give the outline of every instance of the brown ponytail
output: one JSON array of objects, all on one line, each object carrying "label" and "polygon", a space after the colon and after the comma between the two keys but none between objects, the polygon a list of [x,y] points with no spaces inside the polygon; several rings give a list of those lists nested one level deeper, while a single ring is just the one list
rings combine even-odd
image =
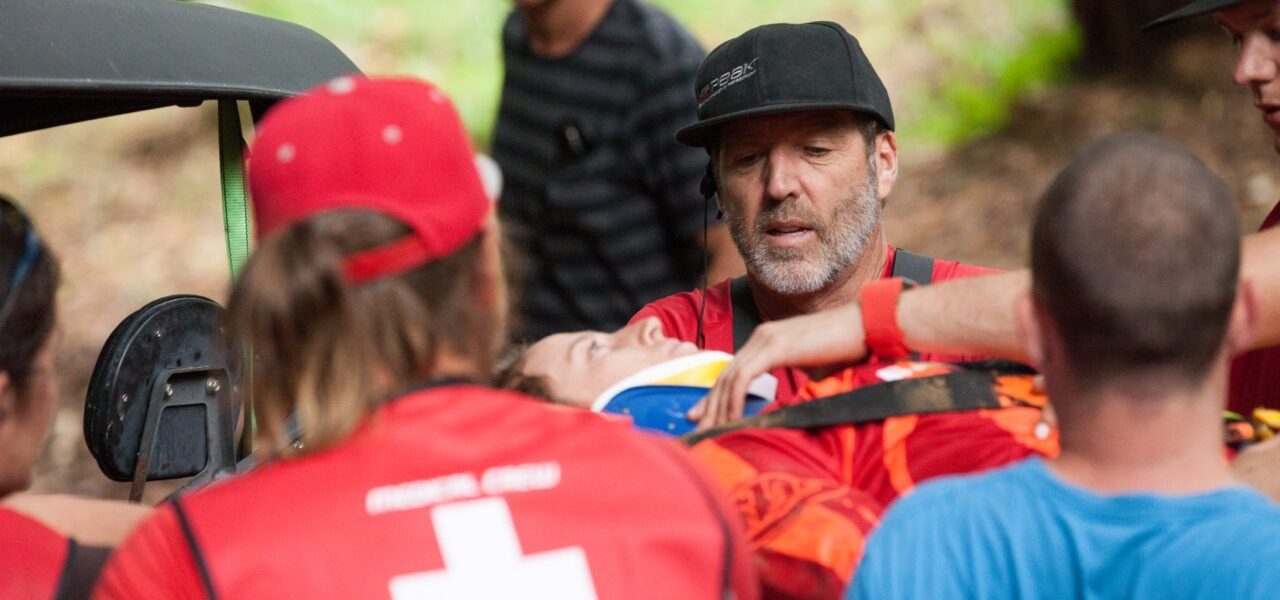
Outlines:
[{"label": "brown ponytail", "polygon": [[348,210],[321,214],[294,225],[267,239],[252,257],[231,296],[229,309],[232,332],[252,347],[254,358],[252,390],[259,433],[259,446],[264,452],[286,456],[297,453],[284,432],[285,419],[296,412],[306,452],[321,449],[343,439],[369,412],[391,396],[433,376],[432,370],[442,350],[471,361],[481,373],[489,370],[498,339],[496,308],[474,298],[482,287],[481,235],[456,253],[403,274],[353,286],[343,278],[343,257],[402,238],[410,230],[397,220],[378,213]]}]

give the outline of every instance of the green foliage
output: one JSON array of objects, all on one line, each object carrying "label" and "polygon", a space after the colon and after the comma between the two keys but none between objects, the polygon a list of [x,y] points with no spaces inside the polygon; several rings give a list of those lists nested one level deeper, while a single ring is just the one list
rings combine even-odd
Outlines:
[{"label": "green foliage", "polygon": [[[901,136],[914,142],[952,144],[988,132],[1005,122],[1010,105],[1023,94],[1056,81],[1079,50],[1079,34],[1070,24],[1066,0],[810,0],[803,3],[772,0],[650,0],[680,19],[708,48],[759,23],[831,20],[842,23],[856,35],[891,88]],[[222,4],[302,24],[333,40],[370,74],[408,73],[437,81],[455,100],[478,145],[487,145],[502,83],[500,29],[512,7],[511,0],[364,0],[227,0]]]},{"label": "green foliage", "polygon": [[916,135],[923,140],[951,145],[992,131],[1005,124],[1011,105],[1028,92],[1040,89],[1061,79],[1079,52],[1080,38],[1077,28],[1072,26],[1030,36],[1028,43],[1017,53],[994,52],[989,49],[976,51],[969,65],[938,84],[936,92],[924,106],[913,124]]}]

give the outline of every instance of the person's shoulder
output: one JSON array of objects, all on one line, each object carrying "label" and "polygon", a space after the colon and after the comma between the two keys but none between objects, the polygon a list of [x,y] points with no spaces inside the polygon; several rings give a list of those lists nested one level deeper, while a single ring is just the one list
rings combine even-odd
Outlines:
[{"label": "person's shoulder", "polygon": [[[701,304],[704,293],[704,289],[694,289],[680,292],[651,301],[643,307],[632,317],[631,322],[635,322],[641,319],[649,317],[657,317],[665,321],[672,319],[680,320],[688,316],[696,316]],[[713,304],[718,300],[728,299],[728,281],[707,288],[706,293],[708,304]]]},{"label": "person's shoulder", "polygon": [[6,539],[20,539],[61,546],[65,546],[66,537],[35,517],[8,506],[0,505],[0,531]]},{"label": "person's shoulder", "polygon": [[[698,319],[701,313],[708,344],[707,349],[719,349],[719,333],[713,334],[727,324],[731,325],[732,319],[730,293],[730,280],[726,280],[706,288],[705,295],[706,299],[705,307],[703,301],[704,291],[700,289],[677,293],[652,301],[640,309],[629,321],[633,323],[646,318],[655,317],[659,319],[667,336],[687,341],[694,341]],[[727,334],[731,335],[731,327],[727,327]]]},{"label": "person's shoulder", "polygon": [[[979,576],[969,566],[973,557],[1003,547],[1012,526],[1007,517],[1007,507],[1018,504],[1020,494],[1036,493],[1024,478],[1030,477],[1028,461],[985,473],[938,478],[921,485],[889,507],[879,526],[869,537],[864,557],[855,573],[855,580],[846,597],[971,597],[976,593],[974,577],[1003,577],[991,569]],[[918,577],[924,571],[931,573],[930,577]]]},{"label": "person's shoulder", "polygon": [[664,10],[644,0],[617,0],[616,9],[641,35],[647,56],[663,65],[682,64],[697,67],[705,56],[705,51],[691,33],[670,14]]},{"label": "person's shoulder", "polygon": [[[631,320],[633,322],[648,317],[655,316],[662,318],[667,315],[681,315],[697,310],[703,295],[703,290],[695,289],[669,295],[652,301],[641,308]],[[712,295],[711,291],[721,286],[716,285],[707,290],[709,299]]]},{"label": "person's shoulder", "polygon": [[[996,546],[989,540],[1001,537],[1003,506],[1011,501],[1005,489],[1013,484],[1011,474],[1017,467],[1007,467],[989,473],[942,478],[925,483],[891,505],[877,529],[870,535],[863,559],[857,568],[845,598],[961,597],[974,592],[976,574],[955,558]],[[922,572],[928,572],[930,577],[920,577]]]},{"label": "person's shoulder", "polygon": [[[595,474],[584,479],[595,483],[620,472],[643,475],[614,482],[613,487],[629,502],[646,503],[654,497],[691,499],[703,495],[705,483],[690,457],[674,441],[636,429],[628,422],[580,408],[548,403],[512,392],[485,389],[483,393],[496,402],[476,420],[456,418],[458,414],[433,416],[449,419],[453,424],[447,431],[436,431],[436,435],[462,443],[468,440],[481,443],[495,456],[520,455],[557,463],[560,469]],[[468,410],[455,405],[466,403],[455,402],[450,405],[450,411]]]},{"label": "person's shoulder", "polygon": [[113,554],[105,566],[93,596],[97,600],[105,600],[150,597],[195,597],[195,591],[201,589],[194,555],[183,534],[178,516],[172,504],[165,504],[156,508],[133,531]]},{"label": "person's shoulder", "polygon": [[1256,497],[1245,505],[1241,513],[1236,516],[1236,526],[1218,538],[1225,541],[1227,545],[1222,554],[1237,557],[1228,566],[1245,573],[1239,597],[1263,597],[1254,594],[1266,589],[1268,594],[1274,594],[1275,590],[1280,589],[1280,569],[1275,568],[1280,562],[1280,512],[1280,507],[1264,497],[1251,491]]},{"label": "person's shoulder", "polygon": [[1280,540],[1280,506],[1252,488],[1240,486],[1219,493],[1215,512],[1217,518],[1206,519],[1202,524],[1215,530],[1215,536],[1230,539],[1244,547],[1256,547],[1264,550],[1268,560],[1273,563],[1280,563],[1280,544],[1275,544],[1274,540]]},{"label": "person's shoulder", "polygon": [[503,24],[501,32],[501,37],[503,48],[507,51],[523,48],[528,44],[528,32],[526,24],[523,18],[517,10],[512,10],[508,14]]},{"label": "person's shoulder", "polygon": [[1171,589],[1201,590],[1201,597],[1257,598],[1273,596],[1276,589],[1280,589],[1280,571],[1275,568],[1280,561],[1280,507],[1252,489],[1241,486],[1229,489],[1195,500],[1194,510],[1180,510],[1165,545],[1175,548],[1161,563],[1167,572],[1168,585]]},{"label": "person's shoulder", "polygon": [[953,279],[999,273],[1003,271],[997,269],[964,263],[954,260],[935,258],[933,270],[933,278],[935,282]]},{"label": "person's shoulder", "polygon": [[0,539],[5,540],[0,546],[0,597],[29,597],[38,590],[51,592],[56,589],[63,565],[67,557],[70,544],[68,539],[44,524],[31,517],[6,507],[0,506]]}]

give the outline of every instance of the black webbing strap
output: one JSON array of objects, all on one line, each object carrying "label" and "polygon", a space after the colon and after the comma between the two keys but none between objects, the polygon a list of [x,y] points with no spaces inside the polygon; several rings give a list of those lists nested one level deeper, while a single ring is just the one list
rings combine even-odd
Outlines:
[{"label": "black webbing strap", "polygon": [[735,353],[749,340],[754,329],[762,323],[762,319],[753,298],[746,276],[741,276],[731,280],[729,289],[732,308],[733,334],[733,344]]},{"label": "black webbing strap", "polygon": [[89,598],[105,563],[111,552],[111,548],[81,545],[70,538],[67,555],[54,597],[55,600],[83,600]]},{"label": "black webbing strap", "polygon": [[906,278],[919,285],[926,285],[931,284],[935,259],[934,258],[914,253],[898,248],[895,252],[894,262],[891,271],[892,276]]},{"label": "black webbing strap", "polygon": [[816,399],[744,419],[723,426],[683,436],[682,440],[689,445],[738,429],[753,428],[811,428],[878,421],[897,416],[1000,408],[1002,404],[994,391],[996,372],[965,370],[942,375],[882,383],[827,397]]},{"label": "black webbing strap", "polygon": [[[934,263],[934,258],[915,253],[899,248],[895,250],[894,262],[891,271],[892,277],[898,277],[907,279],[921,286],[930,284],[932,280]],[[912,360],[920,360],[920,352],[912,352],[909,357]]]},{"label": "black webbing strap", "polygon": [[212,578],[202,550],[195,537],[192,527],[178,498],[174,497],[169,500],[179,523],[185,540],[192,553],[206,596],[208,600],[217,600],[218,596],[214,587]]}]

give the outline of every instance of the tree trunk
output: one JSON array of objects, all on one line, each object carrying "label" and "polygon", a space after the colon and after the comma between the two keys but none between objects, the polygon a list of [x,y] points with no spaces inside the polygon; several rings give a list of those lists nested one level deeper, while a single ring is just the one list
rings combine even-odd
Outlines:
[{"label": "tree trunk", "polygon": [[1193,19],[1191,24],[1176,25],[1145,33],[1138,30],[1143,24],[1185,5],[1188,0],[1072,0],[1073,10],[1083,35],[1081,66],[1088,72],[1117,72],[1132,75],[1149,74],[1170,44],[1187,33],[1209,25]]}]

